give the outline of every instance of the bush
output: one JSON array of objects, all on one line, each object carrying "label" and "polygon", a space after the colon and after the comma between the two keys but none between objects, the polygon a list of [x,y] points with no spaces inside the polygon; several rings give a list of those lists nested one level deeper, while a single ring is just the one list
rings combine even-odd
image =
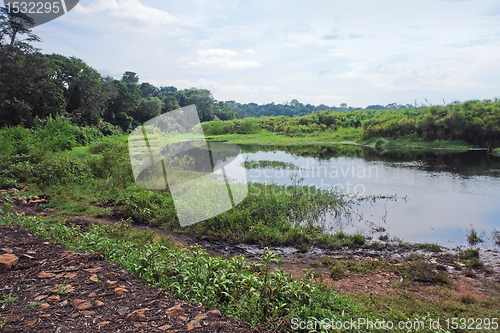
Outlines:
[{"label": "bush", "polygon": [[43,127],[36,132],[36,136],[40,143],[40,148],[55,152],[57,151],[70,150],[77,146],[76,136],[79,130],[77,126],[73,125],[70,121],[62,118],[54,118],[51,117],[47,118]]}]

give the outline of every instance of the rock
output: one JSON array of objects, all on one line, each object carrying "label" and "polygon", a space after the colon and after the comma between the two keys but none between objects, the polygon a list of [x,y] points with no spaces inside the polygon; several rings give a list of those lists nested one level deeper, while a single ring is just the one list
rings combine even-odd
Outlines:
[{"label": "rock", "polygon": [[43,271],[38,274],[38,278],[42,279],[51,278],[55,277],[57,275],[53,273],[48,273]]},{"label": "rock", "polygon": [[95,306],[97,307],[101,307],[105,305],[106,304],[100,301],[96,300],[94,303]]},{"label": "rock", "polygon": [[206,313],[209,314],[215,315],[221,317],[219,316],[223,316],[222,315],[219,310],[215,309],[216,310],[211,310]]},{"label": "rock", "polygon": [[77,299],[73,301],[72,300],[71,305],[79,310],[86,310],[92,308],[92,304],[90,302],[83,300]]},{"label": "rock", "polygon": [[204,314],[199,314],[197,315],[196,315],[194,319],[198,321],[204,320],[208,317]]},{"label": "rock", "polygon": [[133,312],[130,313],[125,317],[128,318],[132,316],[133,316],[133,319],[137,320],[141,320],[146,319],[146,315],[145,317],[144,312],[149,310],[148,308],[144,308],[142,309],[133,311]]},{"label": "rock", "polygon": [[19,259],[18,257],[13,254],[2,254],[4,255],[0,255],[0,271],[3,270],[9,270],[13,268],[17,263]]},{"label": "rock", "polygon": [[56,302],[60,301],[60,296],[58,295],[53,295],[54,296],[50,296],[48,299],[47,297],[47,301]]},{"label": "rock", "polygon": [[186,325],[187,330],[190,331],[196,328],[200,328],[202,327],[199,323],[195,322],[191,322]]},{"label": "rock", "polygon": [[27,325],[31,327],[35,325],[38,321],[36,318],[35,320],[29,321],[28,320]]},{"label": "rock", "polygon": [[176,305],[166,310],[166,314],[169,316],[176,316],[185,312],[185,311],[180,305]]},{"label": "rock", "polygon": [[129,308],[127,307],[123,307],[117,310],[117,312],[122,316],[127,313],[128,313]]},{"label": "rock", "polygon": [[50,307],[51,306],[47,303],[44,303],[40,305],[35,308],[35,310],[39,311],[44,310]]},{"label": "rock", "polygon": [[116,288],[113,290],[115,294],[119,296],[129,292],[127,289],[123,288]]},{"label": "rock", "polygon": [[165,324],[167,325],[165,325],[158,327],[158,329],[164,331],[168,330],[173,326],[171,325]]}]

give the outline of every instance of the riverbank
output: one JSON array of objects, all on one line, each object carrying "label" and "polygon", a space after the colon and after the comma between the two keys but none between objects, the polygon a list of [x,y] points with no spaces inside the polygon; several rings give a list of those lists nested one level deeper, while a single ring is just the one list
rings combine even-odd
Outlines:
[{"label": "riverbank", "polygon": [[[290,137],[277,133],[264,132],[257,134],[238,134],[214,135],[206,137],[207,141],[212,142],[226,142],[236,144],[278,145],[282,146],[318,144],[353,145],[374,148],[420,149],[443,150],[459,150],[463,151],[470,150],[487,150],[487,148],[478,148],[464,141],[455,141],[435,140],[430,142],[405,140],[397,140],[384,138],[372,139],[363,139],[355,134],[347,135],[333,136],[326,133],[315,133],[298,137]],[[500,148],[494,151],[500,152]]]},{"label": "riverbank", "polygon": [[[320,318],[335,318],[343,320],[367,318],[398,322],[405,321],[437,319],[444,320],[458,316],[466,318],[498,318],[500,314],[496,306],[500,300],[500,283],[498,267],[493,268],[482,262],[484,255],[464,249],[460,252],[453,253],[441,247],[419,249],[418,243],[409,246],[369,248],[365,246],[354,249],[347,248],[331,251],[312,249],[306,253],[282,248],[272,248],[269,250],[282,253],[272,265],[272,282],[276,273],[282,281],[283,276],[278,267],[298,281],[308,281],[319,288],[314,302],[320,302],[328,293],[336,292],[335,301],[331,297],[326,312],[309,308],[303,319]],[[57,213],[40,207],[21,205],[16,210],[22,214],[0,219],[0,224],[20,224],[35,236],[42,236],[48,240],[60,242],[74,250],[83,249],[91,253],[101,252],[108,259],[126,269],[147,284],[162,286],[161,278],[157,283],[154,277],[155,264],[162,252],[152,244],[161,244],[166,254],[171,253],[173,259],[181,255],[174,249],[185,249],[185,260],[192,260],[195,264],[202,258],[207,261],[206,250],[216,259],[216,268],[226,262],[232,266],[236,264],[235,258],[246,258],[244,265],[260,265],[263,247],[203,239],[143,225],[131,226],[113,217],[66,216],[64,224],[52,219]],[[192,283],[176,285],[185,300],[199,301],[196,290],[188,294],[186,288],[193,289]],[[220,308],[222,313],[242,319],[241,316],[229,311],[222,296],[221,303],[209,303],[210,306]],[[153,250],[150,264],[145,266],[142,257]],[[218,281],[208,279],[203,281],[204,289]],[[194,266],[189,265],[178,278],[190,273]],[[124,245],[130,252],[131,246],[136,249],[123,257]],[[201,265],[196,273],[202,275],[205,268]],[[246,305],[240,310],[253,312]],[[118,318],[112,322],[115,326],[122,319]],[[150,324],[149,316],[141,321]],[[279,297],[278,290],[274,290],[275,297]],[[280,332],[287,332],[285,324]],[[447,332],[444,328],[433,332]],[[17,295],[11,294],[8,299],[13,299]],[[236,274],[231,280],[239,280]],[[292,317],[285,316],[289,323]],[[420,332],[432,332],[424,329]]]}]

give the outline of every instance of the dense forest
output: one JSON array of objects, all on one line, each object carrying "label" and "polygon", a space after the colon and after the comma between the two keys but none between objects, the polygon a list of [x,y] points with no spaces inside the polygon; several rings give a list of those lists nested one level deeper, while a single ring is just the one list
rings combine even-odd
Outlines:
[{"label": "dense forest", "polygon": [[497,100],[471,101],[440,106],[420,107],[393,103],[386,106],[372,105],[365,109],[349,107],[344,103],[337,107],[305,105],[294,99],[290,103],[258,105],[254,103],[242,104],[232,101],[216,101],[209,90],[192,88],[180,90],[172,86],[158,87],[146,82],[140,83],[136,73],[127,70],[120,79],[104,77],[80,59],[56,54],[43,54],[31,44],[41,40],[29,30],[33,25],[32,19],[22,14],[9,13],[3,8],[0,14],[0,127],[21,125],[27,128],[45,127],[49,118],[63,118],[86,130],[80,130],[80,141],[85,142],[87,137],[97,136],[96,131],[104,136],[129,131],[140,124],[161,114],[187,105],[196,104],[201,121],[208,122],[204,127],[208,135],[233,134],[250,134],[265,131],[295,136],[322,131],[334,131],[340,128],[361,129],[363,138],[405,138],[419,140],[461,140],[483,147],[500,147],[500,104]]}]

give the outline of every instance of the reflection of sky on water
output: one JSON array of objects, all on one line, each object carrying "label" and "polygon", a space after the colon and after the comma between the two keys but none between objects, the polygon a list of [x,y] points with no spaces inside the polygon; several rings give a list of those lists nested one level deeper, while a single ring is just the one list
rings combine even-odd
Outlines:
[{"label": "reflection of sky on water", "polygon": [[[290,162],[297,166],[301,170],[289,170],[265,169],[253,169],[247,170],[248,181],[281,184],[285,185],[293,183],[292,176],[296,174],[304,178],[301,184],[322,187],[336,186],[352,194],[357,192],[361,195],[396,195],[400,198],[406,197],[407,201],[399,199],[395,202],[387,201],[379,201],[375,203],[364,203],[354,208],[363,216],[363,220],[342,228],[346,231],[362,231],[369,235],[372,225],[384,227],[391,237],[396,237],[413,242],[437,242],[443,245],[465,245],[465,235],[471,226],[490,237],[494,228],[500,231],[500,178],[490,176],[470,175],[467,171],[463,173],[444,171],[426,171],[425,166],[420,161],[398,162],[367,161],[361,158],[340,157],[327,160],[295,156],[282,151],[272,152],[243,153],[243,158],[249,161],[257,161],[261,160]],[[325,177],[324,169],[318,174],[318,168],[325,168],[329,171]],[[382,220],[386,214],[386,221]]]}]

